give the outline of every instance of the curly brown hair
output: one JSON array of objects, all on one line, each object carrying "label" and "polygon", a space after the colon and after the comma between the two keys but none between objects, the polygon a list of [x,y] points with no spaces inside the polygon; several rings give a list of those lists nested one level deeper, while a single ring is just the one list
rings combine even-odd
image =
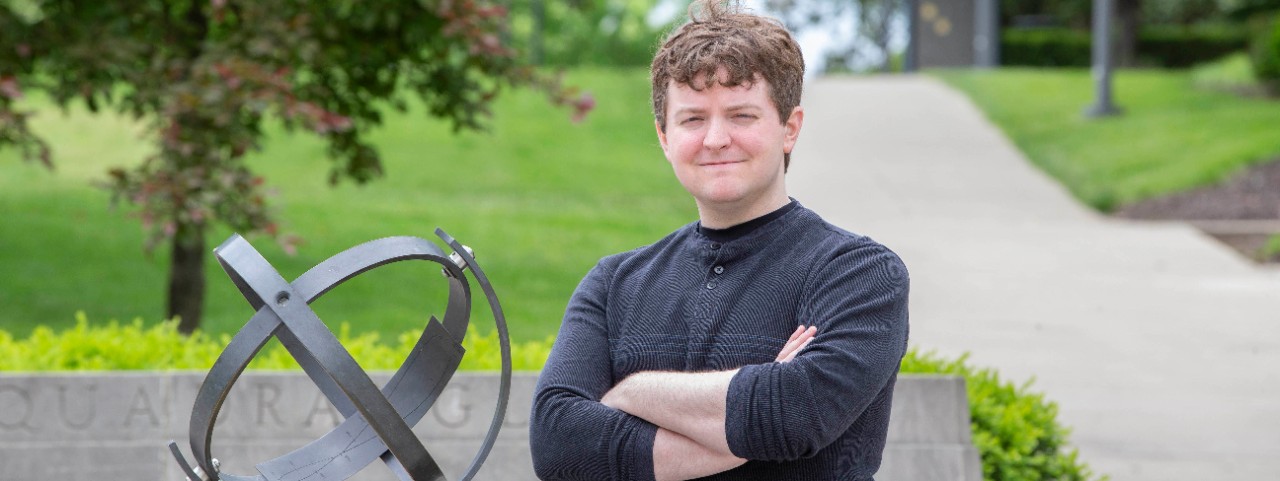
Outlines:
[{"label": "curly brown hair", "polygon": [[[798,43],[778,20],[744,12],[738,3],[727,4],[722,0],[695,0],[689,7],[690,21],[674,30],[657,51],[651,65],[651,97],[655,119],[660,129],[665,133],[667,86],[673,81],[699,91],[712,87],[717,81],[723,87],[750,86],[760,77],[769,86],[769,95],[778,112],[781,122],[785,124],[794,108],[799,105],[803,88],[804,62]],[[723,67],[728,75],[722,79],[715,74]],[[790,153],[784,155],[784,166],[789,167]],[[695,84],[701,75],[701,85]]]}]

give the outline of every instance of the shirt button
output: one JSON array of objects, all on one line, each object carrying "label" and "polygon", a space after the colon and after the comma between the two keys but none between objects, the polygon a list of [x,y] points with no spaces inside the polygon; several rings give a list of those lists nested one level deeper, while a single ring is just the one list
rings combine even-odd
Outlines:
[{"label": "shirt button", "polygon": [[717,250],[721,248],[721,244],[719,243],[712,243],[709,247],[713,250]]},{"label": "shirt button", "polygon": [[716,274],[722,274],[725,270],[723,266],[715,266],[713,270]]},{"label": "shirt button", "polygon": [[713,282],[710,282],[706,284],[706,287],[708,290],[713,289],[717,286],[717,283]]}]

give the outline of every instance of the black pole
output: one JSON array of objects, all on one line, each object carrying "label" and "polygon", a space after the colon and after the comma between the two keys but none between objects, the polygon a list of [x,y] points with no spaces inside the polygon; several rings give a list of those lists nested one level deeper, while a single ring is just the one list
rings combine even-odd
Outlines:
[{"label": "black pole", "polygon": [[975,63],[978,68],[994,68],[999,66],[1000,31],[999,20],[999,0],[978,0],[975,6]]},{"label": "black pole", "polygon": [[903,72],[914,72],[918,70],[918,21],[918,0],[907,0],[904,2],[907,10],[907,19],[908,41],[903,61]]},{"label": "black pole", "polygon": [[1114,12],[1113,0],[1094,0],[1093,7],[1092,59],[1093,61],[1092,74],[1095,85],[1095,103],[1085,110],[1085,116],[1092,118],[1098,118],[1121,114],[1121,110],[1113,104],[1112,95],[1111,25]]}]

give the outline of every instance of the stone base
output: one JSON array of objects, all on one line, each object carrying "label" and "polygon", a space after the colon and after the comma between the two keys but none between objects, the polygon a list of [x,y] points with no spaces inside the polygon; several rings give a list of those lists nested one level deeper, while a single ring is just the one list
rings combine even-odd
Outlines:
[{"label": "stone base", "polygon": [[[5,481],[82,481],[113,479],[182,481],[183,477],[165,447],[173,439],[189,457],[188,425],[191,407],[204,373],[111,372],[83,374],[0,375],[0,463]],[[334,427],[341,417],[303,373],[248,372],[238,380],[218,419],[211,449],[227,474],[257,475],[254,463],[269,460],[305,445]],[[968,410],[961,377],[900,376],[896,386],[888,443],[878,480],[953,480],[980,481],[978,456],[970,441]],[[470,463],[487,430],[494,410],[498,376],[493,373],[459,373],[414,430],[450,479],[458,479]],[[511,401],[499,440],[476,480],[534,480],[528,441],[528,417],[537,373],[521,373],[513,377]],[[386,467],[377,461],[352,479],[375,481],[396,479]],[[375,381],[384,382],[390,375],[377,375]]]}]

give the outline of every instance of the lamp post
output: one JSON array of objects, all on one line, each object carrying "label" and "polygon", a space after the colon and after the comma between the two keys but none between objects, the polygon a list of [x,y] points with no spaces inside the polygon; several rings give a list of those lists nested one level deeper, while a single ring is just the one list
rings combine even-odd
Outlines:
[{"label": "lamp post", "polygon": [[1112,99],[1111,24],[1114,11],[1113,0],[1093,0],[1092,63],[1092,74],[1095,85],[1095,102],[1085,110],[1085,116],[1092,118],[1098,118],[1121,114],[1121,110],[1113,104]]},{"label": "lamp post", "polygon": [[907,73],[915,72],[919,69],[918,60],[918,24],[919,6],[917,0],[906,0],[903,4],[906,10],[908,41],[904,54],[903,63],[903,71]]},{"label": "lamp post", "polygon": [[999,66],[1000,29],[999,24],[999,0],[977,0],[975,7],[975,36],[974,40],[975,58],[975,65],[980,68],[995,68]]}]

